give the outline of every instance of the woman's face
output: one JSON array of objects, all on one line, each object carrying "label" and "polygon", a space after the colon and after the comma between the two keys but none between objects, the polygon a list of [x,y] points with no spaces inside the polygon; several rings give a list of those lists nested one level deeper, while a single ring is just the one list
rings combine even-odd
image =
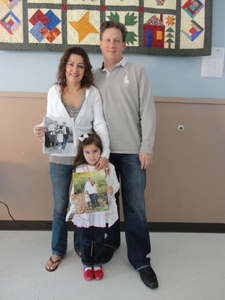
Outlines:
[{"label": "woman's face", "polygon": [[67,83],[78,84],[80,85],[85,72],[85,67],[83,57],[79,55],[73,54],[71,54],[66,65],[66,75]]}]

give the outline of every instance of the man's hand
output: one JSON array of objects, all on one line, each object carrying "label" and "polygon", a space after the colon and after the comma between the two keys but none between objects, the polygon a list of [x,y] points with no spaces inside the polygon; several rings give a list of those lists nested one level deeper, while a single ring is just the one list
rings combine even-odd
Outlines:
[{"label": "man's hand", "polygon": [[108,175],[110,170],[109,169],[109,163],[108,159],[101,157],[100,158],[95,167],[95,169],[100,170],[100,169],[104,169],[105,171],[105,176],[107,176]]},{"label": "man's hand", "polygon": [[139,154],[139,159],[141,163],[141,169],[146,169],[152,162],[153,157],[152,154],[141,152]]}]

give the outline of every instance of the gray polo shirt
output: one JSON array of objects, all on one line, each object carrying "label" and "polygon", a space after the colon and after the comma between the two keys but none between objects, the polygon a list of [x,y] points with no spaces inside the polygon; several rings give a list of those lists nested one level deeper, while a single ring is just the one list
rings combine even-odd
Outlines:
[{"label": "gray polo shirt", "polygon": [[110,151],[113,153],[139,154],[137,153],[142,152],[153,154],[154,140],[155,135],[156,115],[153,95],[148,75],[144,68],[142,66],[127,62],[124,58],[109,72],[101,66],[100,68],[94,70],[94,84],[98,89],[102,97],[104,114],[108,126],[110,141]]}]

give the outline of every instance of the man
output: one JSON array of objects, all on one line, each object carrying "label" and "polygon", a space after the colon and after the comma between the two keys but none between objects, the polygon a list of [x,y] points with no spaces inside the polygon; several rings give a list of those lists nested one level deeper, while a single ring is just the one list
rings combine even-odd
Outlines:
[{"label": "man", "polygon": [[66,146],[69,135],[69,129],[66,125],[66,122],[63,122],[62,125],[61,129],[62,129],[63,136],[63,140],[62,149],[64,150]]},{"label": "man", "polygon": [[[139,271],[141,278],[145,285],[151,288],[157,288],[158,284],[157,277],[150,264],[150,260],[147,256],[150,252],[150,240],[146,215],[144,193],[146,181],[146,167],[151,164],[153,151],[156,119],[154,101],[148,76],[143,67],[128,62],[122,57],[122,53],[126,45],[125,40],[127,31],[123,24],[110,21],[106,21],[101,25],[100,34],[100,46],[104,59],[101,67],[94,71],[95,85],[99,89],[103,102],[103,108],[108,127],[110,140],[110,161],[116,168],[117,176],[121,178],[122,195],[124,212],[125,230],[128,254],[128,258],[134,269]],[[108,262],[112,257],[114,252],[120,245],[120,221],[118,220],[113,226],[108,229],[103,254],[103,262]],[[117,204],[119,195],[117,193]]]},{"label": "man", "polygon": [[53,146],[54,149],[58,149],[56,148],[57,140],[57,135],[59,130],[59,126],[57,121],[55,120],[56,121],[51,122],[48,127],[48,131],[47,134],[49,134],[50,146],[51,147]]}]

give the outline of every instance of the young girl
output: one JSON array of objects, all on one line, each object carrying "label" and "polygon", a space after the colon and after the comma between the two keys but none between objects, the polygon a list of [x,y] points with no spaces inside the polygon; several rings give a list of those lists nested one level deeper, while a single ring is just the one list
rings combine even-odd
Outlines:
[{"label": "young girl", "polygon": [[[98,212],[83,214],[75,214],[72,221],[77,228],[81,249],[81,257],[84,268],[84,279],[88,280],[97,279],[102,279],[103,275],[101,258],[104,245],[104,237],[106,230],[106,223],[108,227],[112,226],[118,218],[118,214],[117,210],[116,201],[114,194],[119,190],[119,183],[116,175],[114,166],[109,163],[110,170],[109,175],[106,176],[108,203],[109,201],[109,211]],[[95,171],[95,168],[101,156],[103,149],[102,142],[100,138],[97,134],[93,133],[93,134],[84,135],[79,138],[80,142],[79,142],[77,155],[75,159],[75,168],[76,172]],[[72,188],[71,195],[71,201],[70,199],[71,206],[66,218],[68,220],[70,213],[75,211],[74,192],[74,188]]]},{"label": "young girl", "polygon": [[91,205],[91,200],[89,195],[87,191],[83,194],[85,194],[85,200],[89,208]]}]

